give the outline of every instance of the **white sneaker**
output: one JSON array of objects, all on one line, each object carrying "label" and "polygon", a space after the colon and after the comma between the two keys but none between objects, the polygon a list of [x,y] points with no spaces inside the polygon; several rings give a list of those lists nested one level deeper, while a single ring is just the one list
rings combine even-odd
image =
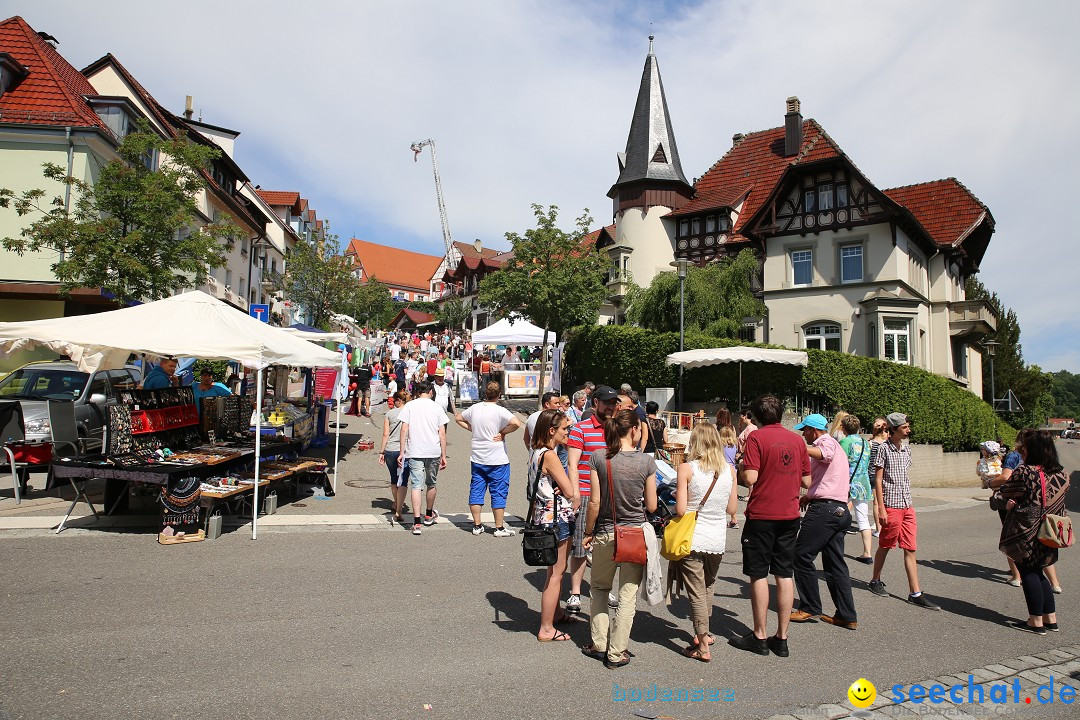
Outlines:
[{"label": "white sneaker", "polygon": [[581,605],[580,596],[576,594],[571,594],[567,599],[565,603],[565,608],[566,612],[573,614],[579,613],[581,609]]},{"label": "white sneaker", "polygon": [[478,525],[472,527],[471,531],[474,536],[478,536],[484,533],[484,525]]},{"label": "white sneaker", "polygon": [[516,534],[515,530],[504,526],[505,527],[496,528],[493,534],[496,537],[508,537],[513,536]]}]

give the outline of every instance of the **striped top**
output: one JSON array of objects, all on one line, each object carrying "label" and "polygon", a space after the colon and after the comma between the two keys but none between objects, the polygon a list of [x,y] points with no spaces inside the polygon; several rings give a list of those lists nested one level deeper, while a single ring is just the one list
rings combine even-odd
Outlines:
[{"label": "striped top", "polygon": [[567,443],[567,448],[576,448],[581,450],[581,455],[577,465],[579,477],[579,489],[581,497],[587,497],[591,495],[591,468],[589,462],[591,456],[594,451],[606,449],[603,427],[598,421],[595,414],[587,419],[574,425],[570,433]]}]

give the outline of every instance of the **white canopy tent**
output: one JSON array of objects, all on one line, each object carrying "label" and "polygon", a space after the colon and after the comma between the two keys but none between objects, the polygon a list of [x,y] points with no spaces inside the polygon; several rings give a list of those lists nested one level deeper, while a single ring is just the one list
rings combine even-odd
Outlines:
[{"label": "white canopy tent", "polygon": [[742,404],[742,366],[744,362],[758,362],[793,365],[806,367],[808,363],[808,354],[802,351],[768,349],[755,347],[735,346],[724,348],[711,348],[690,350],[669,354],[666,359],[667,365],[679,365],[688,369],[698,368],[718,364],[735,362],[739,363],[739,386],[738,403]]},{"label": "white canopy tent", "polygon": [[[262,407],[264,368],[273,364],[310,367],[334,367],[340,364],[340,354],[323,348],[270,326],[201,291],[191,292],[136,306],[90,315],[32,321],[0,323],[0,354],[36,347],[45,347],[69,357],[84,371],[121,367],[131,353],[165,356],[190,356],[215,360],[234,360],[257,370],[257,404]],[[261,412],[256,429],[255,473],[252,538],[257,539],[258,486],[261,445]]]},{"label": "white canopy tent", "polygon": [[[543,343],[544,330],[534,325],[524,318],[518,317],[514,318],[505,318],[482,330],[472,333],[472,340],[474,344],[492,345],[507,344],[530,345],[539,345]],[[552,345],[558,344],[555,331],[548,331],[548,343]]]},{"label": "white canopy tent", "polygon": [[342,332],[313,332],[291,327],[282,327],[278,329],[290,335],[309,341],[318,343],[327,342],[332,342],[343,343],[348,341],[348,337],[346,333]]}]

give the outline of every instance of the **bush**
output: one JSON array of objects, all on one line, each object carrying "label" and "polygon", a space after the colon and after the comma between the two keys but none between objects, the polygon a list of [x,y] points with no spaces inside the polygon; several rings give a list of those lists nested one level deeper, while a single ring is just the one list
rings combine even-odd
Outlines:
[{"label": "bush", "polygon": [[[832,351],[808,350],[808,367],[750,364],[743,367],[743,398],[751,398],[766,393],[775,394],[797,408],[831,413],[841,408],[858,416],[866,428],[875,417],[898,411],[910,416],[916,442],[940,444],[947,450],[975,449],[979,442],[998,436],[1011,440],[1016,431],[995,418],[992,408],[977,396],[942,377],[914,367]],[[590,326],[575,329],[568,334],[563,369],[564,387],[578,385],[587,380],[616,387],[624,381],[639,389],[650,387],[677,387],[678,369],[665,363],[666,355],[678,351],[678,334],[655,332],[628,326]],[[735,363],[685,370],[684,398],[688,401],[709,402],[727,400],[730,407],[736,406],[739,366]],[[750,345],[742,342],[695,333],[685,334],[684,349]],[[772,345],[752,344],[757,347],[779,348]]]}]

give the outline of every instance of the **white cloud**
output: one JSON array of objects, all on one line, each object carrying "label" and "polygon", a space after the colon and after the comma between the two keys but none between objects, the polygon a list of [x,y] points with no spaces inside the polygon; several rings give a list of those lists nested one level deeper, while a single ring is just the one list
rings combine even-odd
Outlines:
[{"label": "white cloud", "polygon": [[441,242],[429,157],[414,165],[408,145],[416,139],[435,138],[453,236],[498,245],[504,232],[532,226],[530,202],[559,204],[567,225],[586,206],[599,224],[611,221],[607,190],[616,177],[615,153],[623,149],[650,31],[657,35],[656,48],[686,174],[699,176],[727,150],[732,134],[781,125],[786,96],[799,95],[805,115],[817,118],[871,180],[883,188],[955,175],[992,209],[998,229],[983,265],[982,279],[1021,317],[1027,358],[1048,368],[1080,356],[1077,333],[1046,332],[1073,283],[1075,231],[1068,219],[1075,189],[1075,130],[1080,124],[1080,97],[1073,91],[1080,58],[1072,33],[1080,17],[1080,5],[1066,0],[1027,6],[1004,2],[703,2],[697,3],[549,2],[307,2],[213,3],[197,0],[172,8],[129,0],[101,4],[58,0],[22,8],[0,1],[2,16],[21,11],[31,25],[59,37],[61,53],[79,67],[110,51],[165,105],[178,111],[191,93],[205,121],[241,130],[236,157],[256,184],[301,190],[338,233],[439,253]]}]

